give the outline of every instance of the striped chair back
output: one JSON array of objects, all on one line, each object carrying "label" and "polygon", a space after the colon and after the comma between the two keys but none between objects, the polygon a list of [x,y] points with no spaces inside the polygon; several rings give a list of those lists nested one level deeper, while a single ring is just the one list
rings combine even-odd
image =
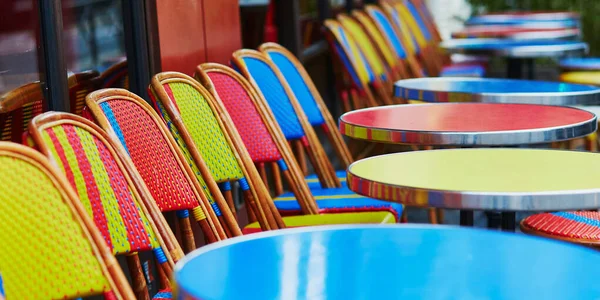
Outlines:
[{"label": "striped chair back", "polygon": [[128,60],[124,59],[114,64],[100,74],[100,88],[118,88],[129,89],[129,85],[128,66],[127,61]]},{"label": "striped chair back", "polygon": [[[406,61],[411,72],[414,77],[422,77],[426,76],[426,72],[417,60],[416,60],[414,47],[409,47],[413,44],[412,38],[406,30],[402,31],[388,17],[385,12],[375,5],[366,5],[364,9],[382,34],[388,41],[394,50],[398,59]],[[394,19],[401,25],[402,21],[398,19]],[[391,8],[388,4],[386,7]]]},{"label": "striped chair back", "polygon": [[0,194],[0,237],[4,242],[0,243],[0,267],[5,295],[10,299],[71,299],[104,294],[105,299],[133,299],[134,295],[121,270],[114,260],[100,234],[85,212],[75,193],[62,174],[55,173],[55,169],[46,158],[34,150],[14,143],[0,142],[0,175],[3,181]]},{"label": "striped chair back", "polygon": [[158,73],[153,77],[150,88],[155,107],[162,117],[173,135],[182,149],[189,164],[205,163],[215,181],[221,184],[221,188],[225,191],[231,191],[230,182],[237,181],[241,188],[247,201],[257,201],[255,208],[261,211],[254,211],[261,214],[256,216],[265,230],[284,225],[277,211],[273,211],[266,205],[271,205],[268,200],[269,195],[263,186],[255,186],[260,183],[251,178],[258,175],[256,169],[247,169],[253,166],[242,146],[244,153],[239,153],[235,143],[241,139],[233,125],[224,123],[220,118],[222,112],[216,108],[214,100],[208,91],[192,78],[184,74],[173,72]]},{"label": "striped chair back", "polygon": [[70,105],[70,111],[75,114],[81,115],[83,110],[85,106],[85,99],[87,95],[95,90],[99,88],[99,73],[93,69],[89,71],[85,71],[80,73],[76,73],[68,77],[68,82]]},{"label": "striped chair back", "polygon": [[18,143],[22,143],[24,131],[26,132],[29,121],[35,116],[42,113],[42,102],[44,98],[40,82],[34,82],[22,86],[7,93],[0,97],[0,140],[5,141],[12,141]]},{"label": "striped chair back", "polygon": [[274,43],[267,43],[260,46],[260,51],[266,54],[268,57],[278,69],[288,83],[312,126],[320,126],[329,138],[344,167],[347,167],[353,160],[349,150],[346,145],[340,133],[336,122],[332,116],[313,82],[307,72],[299,61],[293,54],[283,47]]},{"label": "striped chair back", "polygon": [[162,252],[154,230],[147,215],[142,208],[140,196],[119,156],[106,137],[99,128],[87,120],[71,114],[64,113],[48,112],[37,117],[32,120],[30,132],[39,150],[52,160],[64,173],[69,182],[76,192],[87,212],[93,219],[109,247],[115,255],[154,250]]},{"label": "striped chair back", "polygon": [[203,223],[207,222],[210,228],[202,228],[206,233],[219,231],[220,224],[212,224],[222,215],[223,209],[216,204],[213,196],[215,191],[211,191],[202,176],[202,171],[195,165],[187,163],[172,136],[151,106],[138,96],[123,89],[103,89],[88,95],[87,103],[91,113],[100,126],[125,149],[159,208],[162,212],[177,211],[180,218],[187,218],[187,210],[191,210],[196,221]]}]

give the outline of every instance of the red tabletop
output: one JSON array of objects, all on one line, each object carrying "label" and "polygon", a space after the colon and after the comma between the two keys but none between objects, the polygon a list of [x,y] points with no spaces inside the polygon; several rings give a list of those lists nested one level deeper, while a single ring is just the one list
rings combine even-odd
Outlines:
[{"label": "red tabletop", "polygon": [[590,112],[570,107],[520,104],[472,103],[439,103],[433,104],[399,105],[357,110],[344,114],[340,119],[340,128],[342,133],[354,138],[392,143],[431,144],[475,144],[506,145],[550,142],[578,137],[592,133],[596,128],[596,116]]}]

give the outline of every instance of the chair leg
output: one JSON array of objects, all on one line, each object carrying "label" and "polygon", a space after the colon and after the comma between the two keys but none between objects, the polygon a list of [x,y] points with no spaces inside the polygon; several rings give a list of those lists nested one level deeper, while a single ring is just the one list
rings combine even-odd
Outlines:
[{"label": "chair leg", "polygon": [[435,208],[428,208],[429,223],[430,222],[432,224],[438,224],[438,219],[437,212]]},{"label": "chair leg", "polygon": [[[183,242],[183,249],[186,254],[196,249],[196,246],[193,232],[191,226],[189,217],[189,213],[182,213],[178,210],[177,214]],[[208,231],[212,232],[209,227]],[[203,230],[204,232],[204,227]]]},{"label": "chair leg", "polygon": [[297,160],[303,174],[306,176],[308,175],[308,170],[305,152],[304,151],[304,147],[301,141],[296,139],[293,143],[296,154]]},{"label": "chair leg", "polygon": [[439,224],[444,224],[444,218],[445,214],[444,213],[444,209],[438,208],[436,209],[438,221]]},{"label": "chair leg", "polygon": [[274,187],[275,193],[277,196],[283,194],[283,184],[281,178],[281,171],[278,164],[276,163],[272,163],[271,165],[271,169],[273,174],[274,180]]},{"label": "chair leg", "polygon": [[129,271],[131,276],[132,282],[132,288],[136,297],[136,299],[140,299],[149,300],[150,298],[146,282],[139,258],[137,252],[126,255],[126,259]]}]

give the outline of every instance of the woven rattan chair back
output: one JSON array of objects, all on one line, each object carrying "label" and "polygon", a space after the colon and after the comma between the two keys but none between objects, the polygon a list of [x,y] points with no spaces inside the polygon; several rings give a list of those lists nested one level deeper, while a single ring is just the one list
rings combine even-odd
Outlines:
[{"label": "woven rattan chair back", "polygon": [[103,131],[88,120],[72,114],[53,112],[48,112],[33,118],[29,131],[38,149],[50,159],[63,172],[105,240],[114,255],[127,255],[128,263],[135,268],[130,270],[137,294],[147,295],[146,281],[136,252],[152,251],[161,267],[170,274],[173,268],[173,262],[170,258],[163,239],[158,233],[156,222],[161,222],[163,230],[168,227],[162,218],[152,219],[150,211],[159,211],[148,206],[155,205],[152,201],[143,201],[139,191],[135,185],[130,173],[123,161],[124,155],[120,156]]},{"label": "woven rattan chair back", "polygon": [[151,106],[138,96],[123,89],[103,89],[90,94],[86,101],[92,115],[99,125],[106,131],[112,139],[118,142],[127,153],[161,211],[165,212],[176,211],[184,234],[184,250],[188,252],[194,249],[195,245],[189,222],[189,214],[187,210],[191,210],[194,218],[200,225],[209,242],[216,241],[226,237],[222,227],[217,218],[223,210],[213,203],[208,197],[211,193],[202,191],[207,187],[205,181],[199,182],[195,174],[201,173],[197,168],[192,171],[189,165],[182,159],[183,155],[165,126]]},{"label": "woven rattan chair back", "polygon": [[321,127],[328,137],[344,167],[348,167],[353,161],[352,157],[337,127],[337,123],[332,116],[310,77],[303,66],[293,54],[283,47],[274,43],[267,43],[260,46],[261,52],[265,53],[285,78],[292,90],[296,99],[298,100],[311,125]]},{"label": "woven rattan chair back", "polygon": [[290,87],[275,65],[270,61],[266,54],[257,51],[244,49],[234,52],[232,60],[235,66],[248,80],[267,103],[274,115],[275,119],[288,141],[296,141],[300,164],[306,174],[305,162],[302,156],[303,151],[307,152],[313,168],[326,187],[336,187],[340,185],[332,166],[314,131]]},{"label": "woven rattan chair back", "polygon": [[92,70],[71,75],[68,79],[69,94],[70,104],[70,111],[75,114],[81,115],[83,110],[85,106],[85,99],[88,94],[99,88],[100,79],[99,78],[99,74],[96,70]]},{"label": "woven rattan chair back", "polygon": [[101,73],[100,78],[100,88],[118,88],[129,89],[129,85],[128,66],[127,61],[128,60],[124,59],[114,64]]},{"label": "woven rattan chair back", "polygon": [[194,77],[214,96],[216,103],[224,107],[233,124],[237,130],[250,157],[257,167],[264,183],[268,185],[268,178],[265,167],[265,163],[271,163],[275,185],[275,195],[279,197],[283,192],[281,177],[281,172],[295,196],[305,214],[317,213],[317,207],[305,181],[283,134],[273,118],[270,110],[261,99],[247,80],[241,75],[227,66],[212,63],[198,66]]},{"label": "woven rattan chair back", "polygon": [[42,113],[42,102],[44,98],[40,82],[34,82],[22,86],[7,93],[0,97],[0,140],[5,141],[12,141],[17,143],[21,143],[23,139],[23,133],[26,132],[29,121],[35,116]]},{"label": "woven rattan chair back", "polygon": [[0,172],[3,182],[0,193],[0,236],[4,242],[0,244],[0,271],[3,277],[4,292],[9,299],[71,299],[104,294],[106,299],[133,299],[134,295],[122,272],[90,218],[86,214],[76,195],[62,174],[55,173],[55,169],[46,158],[34,150],[22,145],[6,142],[0,142]]},{"label": "woven rattan chair back", "polygon": [[232,124],[225,124],[218,116],[223,112],[216,109],[214,100],[208,91],[192,78],[184,74],[173,72],[167,72],[154,75],[150,87],[156,107],[186,155],[187,161],[191,164],[206,163],[214,180],[220,183],[223,191],[231,194],[231,181],[237,181],[241,188],[245,199],[264,230],[280,228],[285,226],[269,198],[269,194],[264,185],[260,185],[258,174],[255,168],[247,168],[253,164],[244,147],[244,153],[238,153],[239,148],[235,149],[234,139],[241,144],[241,139]]}]

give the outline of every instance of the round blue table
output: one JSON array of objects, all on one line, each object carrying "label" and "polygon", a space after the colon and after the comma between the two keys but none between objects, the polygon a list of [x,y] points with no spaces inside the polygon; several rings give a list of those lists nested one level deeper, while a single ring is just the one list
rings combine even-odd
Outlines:
[{"label": "round blue table", "polygon": [[522,235],[454,227],[406,225],[372,226],[353,226],[306,227],[253,234],[216,243],[194,251],[175,266],[175,280],[179,294],[177,299],[434,299],[600,299],[600,286],[597,281],[600,275],[600,252],[574,245]]},{"label": "round blue table", "polygon": [[554,82],[507,79],[491,79],[446,77],[444,78],[420,78],[399,80],[395,84],[394,96],[409,100],[418,100],[428,102],[475,102],[498,103],[518,103],[560,105],[600,105],[600,88],[592,86]]},{"label": "round blue table", "polygon": [[581,58],[568,58],[564,59],[559,62],[559,66],[562,70],[567,71],[577,71],[581,70],[588,71],[600,71],[600,57],[585,57]]},{"label": "round blue table", "polygon": [[452,39],[440,43],[440,47],[451,54],[461,54],[481,56],[498,56],[507,58],[507,78],[523,78],[523,62],[529,64],[529,71],[528,78],[533,79],[533,58],[548,57],[557,58],[569,56],[579,56],[586,53],[588,48],[586,43],[577,41],[559,40],[524,40],[502,39]]},{"label": "round blue table", "polygon": [[512,26],[516,25],[523,26],[529,26],[539,28],[572,27],[580,27],[580,17],[578,14],[570,12],[513,12],[511,13],[501,13],[480,15],[471,17],[466,21],[466,25],[470,26],[477,25],[499,25]]}]

